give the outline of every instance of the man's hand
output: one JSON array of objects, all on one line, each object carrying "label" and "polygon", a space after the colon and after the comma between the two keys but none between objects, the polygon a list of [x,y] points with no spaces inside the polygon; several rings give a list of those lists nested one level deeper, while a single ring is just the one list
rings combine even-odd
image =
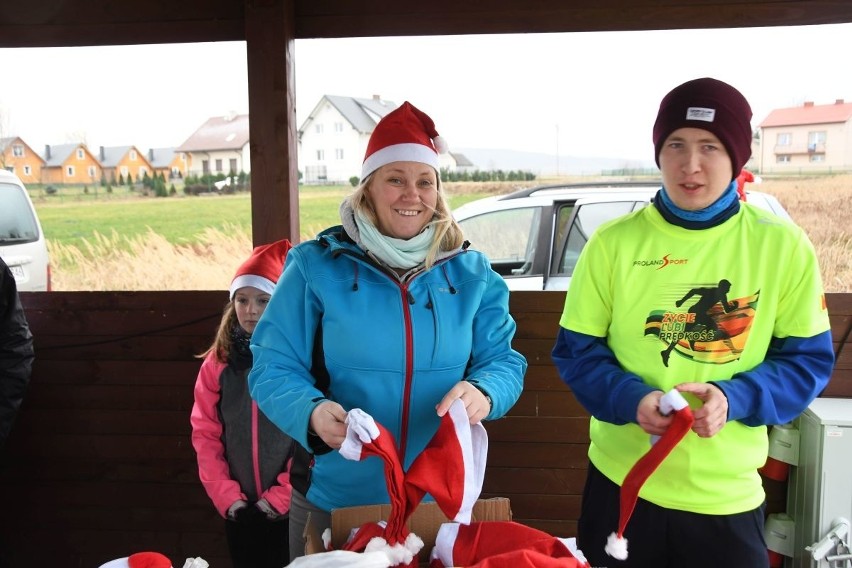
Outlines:
[{"label": "man's hand", "polygon": [[637,413],[636,417],[638,425],[646,432],[651,435],[662,436],[672,422],[672,415],[664,416],[660,411],[660,400],[663,395],[662,391],[653,391],[641,399],[637,408]]},{"label": "man's hand", "polygon": [[339,449],[341,446],[346,436],[347,426],[345,423],[347,413],[340,404],[332,401],[324,401],[315,408],[311,415],[309,424],[311,431],[321,438],[323,442],[333,449]]},{"label": "man's hand", "polygon": [[682,393],[691,393],[704,403],[701,407],[693,410],[694,422],[692,429],[698,436],[707,438],[713,436],[720,431],[727,421],[728,407],[727,398],[721,389],[712,384],[706,383],[684,383],[676,386],[677,390]]}]

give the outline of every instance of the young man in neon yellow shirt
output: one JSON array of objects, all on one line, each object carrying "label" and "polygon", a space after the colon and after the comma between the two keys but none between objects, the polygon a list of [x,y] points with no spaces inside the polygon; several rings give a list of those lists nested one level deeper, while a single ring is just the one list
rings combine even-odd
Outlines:
[{"label": "young man in neon yellow shirt", "polygon": [[[763,535],[765,497],[758,471],[767,457],[767,425],[786,423],[800,414],[828,383],[834,360],[828,319],[817,261],[811,243],[800,228],[738,199],[735,180],[751,153],[751,107],[740,92],[719,80],[702,78],[679,85],[662,100],[652,134],[663,183],[653,205],[601,226],[585,247],[572,278],[552,356],[561,376],[591,415],[590,464],[578,529],[578,544],[593,566],[761,568],[769,565]],[[674,387],[688,399],[696,420],[691,430],[640,489],[640,497],[624,535],[631,544],[626,561],[611,559],[604,550],[608,535],[619,525],[619,488],[632,465],[650,449],[649,437],[663,435],[673,418],[660,412],[660,396]]]}]

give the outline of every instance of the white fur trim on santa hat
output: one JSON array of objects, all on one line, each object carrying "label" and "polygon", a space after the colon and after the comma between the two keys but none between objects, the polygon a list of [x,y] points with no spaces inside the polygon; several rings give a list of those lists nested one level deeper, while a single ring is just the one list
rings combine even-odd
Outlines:
[{"label": "white fur trim on santa hat", "polygon": [[395,565],[384,551],[360,552],[337,550],[328,552],[311,554],[297,558],[286,567],[288,568],[387,568]]},{"label": "white fur trim on santa hat", "polygon": [[619,560],[625,560],[628,556],[627,546],[628,540],[622,537],[618,537],[617,533],[614,532],[609,535],[605,549],[606,553],[610,556]]},{"label": "white fur trim on santa hat", "polygon": [[391,546],[384,538],[378,537],[371,539],[366,546],[364,552],[366,553],[378,551],[384,551],[392,562],[391,566],[405,565],[409,565],[424,546],[424,542],[415,533],[409,533],[404,543],[400,543]]},{"label": "white fur trim on santa hat", "polygon": [[232,301],[238,289],[245,287],[253,287],[268,294],[272,294],[276,284],[264,277],[252,274],[244,274],[234,278],[229,288],[230,298]]},{"label": "white fur trim on santa hat", "polygon": [[423,163],[432,167],[437,171],[440,170],[438,155],[435,150],[423,144],[417,143],[403,143],[384,147],[374,152],[364,160],[362,167],[361,181],[365,179],[376,170],[385,165],[394,162],[407,161]]}]

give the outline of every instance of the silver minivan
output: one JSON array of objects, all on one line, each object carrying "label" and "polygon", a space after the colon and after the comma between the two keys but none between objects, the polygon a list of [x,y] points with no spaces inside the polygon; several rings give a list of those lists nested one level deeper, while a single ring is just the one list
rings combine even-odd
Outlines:
[{"label": "silver minivan", "polygon": [[34,207],[25,186],[16,175],[4,169],[0,169],[0,256],[9,267],[16,281],[18,291],[50,291],[50,273],[48,253],[44,235]]}]

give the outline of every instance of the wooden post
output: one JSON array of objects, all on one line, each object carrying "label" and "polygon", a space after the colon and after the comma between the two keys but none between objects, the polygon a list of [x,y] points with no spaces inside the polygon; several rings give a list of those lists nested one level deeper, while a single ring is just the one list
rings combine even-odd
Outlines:
[{"label": "wooden post", "polygon": [[299,241],[298,179],[297,160],[297,130],[295,108],[295,85],[294,62],[295,40],[295,0],[245,0],[245,28],[248,69],[251,180],[252,241],[255,246],[286,238],[295,243]]}]

